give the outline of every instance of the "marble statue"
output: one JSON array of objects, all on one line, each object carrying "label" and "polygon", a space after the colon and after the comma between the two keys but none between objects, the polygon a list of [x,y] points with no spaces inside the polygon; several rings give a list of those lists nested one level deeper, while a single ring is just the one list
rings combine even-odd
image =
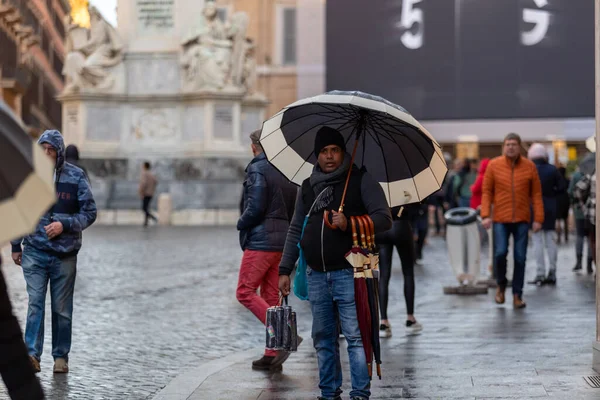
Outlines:
[{"label": "marble statue", "polygon": [[67,55],[63,70],[66,79],[65,94],[74,93],[84,90],[107,91],[113,87],[115,80],[114,67],[122,63],[124,46],[115,29],[106,21],[95,7],[90,7],[89,11],[90,17],[90,30],[72,23],[71,17],[67,15],[67,39],[66,43]]},{"label": "marble statue", "polygon": [[231,90],[249,93],[253,92],[256,80],[254,53],[254,46],[251,40],[247,38],[249,19],[245,12],[236,12],[225,22],[218,18],[217,8],[213,0],[205,3],[202,19],[198,27],[182,41],[183,53],[181,60],[183,71],[183,89],[188,92],[206,90]]},{"label": "marble statue", "polygon": [[242,80],[243,85],[247,95],[251,96],[256,94],[256,88],[257,76],[255,54],[255,46],[252,40],[248,38],[245,42],[245,57],[243,69]]},{"label": "marble statue", "polygon": [[184,90],[191,91],[201,89],[222,89],[226,84],[230,70],[231,56],[233,44],[229,37],[229,26],[218,18],[218,13],[214,2],[207,2],[203,12],[201,24],[198,29],[183,42],[184,51],[182,59],[182,65],[184,69]]}]

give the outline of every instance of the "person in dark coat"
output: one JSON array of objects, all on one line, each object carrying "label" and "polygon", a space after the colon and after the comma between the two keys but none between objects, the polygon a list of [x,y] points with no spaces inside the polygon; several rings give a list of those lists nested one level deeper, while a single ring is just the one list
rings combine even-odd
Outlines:
[{"label": "person in dark coat", "polygon": [[[7,389],[11,399],[16,400],[36,400],[44,398],[44,394],[41,386],[35,375],[35,371],[30,361],[26,347],[22,337],[22,333],[17,320],[12,311],[12,307],[8,296],[7,289],[2,272],[0,270],[0,373]],[[0,256],[0,265],[2,264],[2,260]]]},{"label": "person in dark coat", "polygon": [[[559,195],[566,191],[565,182],[555,166],[548,163],[548,157],[546,149],[542,144],[533,143],[528,152],[528,158],[535,163],[541,183],[544,214],[544,220],[541,230],[533,233],[532,237],[534,254],[537,262],[537,271],[536,278],[530,283],[538,285],[547,284],[556,284],[557,246],[556,224],[557,214],[557,199]],[[544,243],[546,248],[550,265],[547,277],[546,272],[544,252]]]},{"label": "person in dark coat", "polygon": [[593,274],[593,257],[594,249],[589,246],[589,241],[585,240],[589,236],[587,220],[585,213],[585,209],[579,201],[575,197],[575,189],[579,181],[581,181],[586,176],[577,168],[569,183],[568,192],[569,197],[572,204],[576,230],[576,244],[575,248],[576,254],[576,264],[573,269],[573,271],[577,271],[582,270],[582,261],[583,257],[584,243],[588,243],[587,248],[587,270],[588,274]]},{"label": "person in dark coat", "polygon": [[404,295],[407,309],[406,330],[407,334],[416,334],[422,330],[422,325],[418,323],[414,315],[415,286],[414,267],[416,256],[411,222],[414,213],[418,211],[418,205],[411,205],[392,209],[393,224],[390,230],[377,234],[375,242],[379,249],[379,267],[380,271],[379,290],[381,322],[380,329],[380,337],[392,337],[391,325],[388,319],[387,310],[389,296],[388,292],[391,275],[393,252],[395,247],[401,261],[402,270],[404,279]]},{"label": "person in dark coat", "polygon": [[[259,141],[260,131],[255,131],[250,136],[252,142],[251,146],[254,156],[247,168],[241,207],[242,212],[237,224],[241,248],[244,252],[240,268],[236,296],[239,302],[247,308],[265,325],[266,313],[269,307],[277,305],[279,298],[278,288],[279,278],[279,266],[290,221],[293,215],[297,188],[269,163]],[[252,368],[263,370],[280,369],[282,364],[287,358],[288,352],[265,349],[264,356],[252,363]],[[260,288],[260,296],[256,293]]]},{"label": "person in dark coat", "polygon": [[72,144],[66,147],[65,152],[65,161],[82,169],[89,183],[89,175],[86,168],[81,165],[80,161],[80,157],[78,147]]},{"label": "person in dark coat", "polygon": [[[570,197],[567,190],[557,195],[557,242],[560,243],[561,241],[561,234],[565,233],[564,234],[564,238],[566,244],[568,242],[568,238],[569,228],[568,223],[570,204]],[[566,175],[566,168],[562,167],[559,167],[558,170],[564,182],[563,183],[564,187],[568,188],[570,182]]]}]

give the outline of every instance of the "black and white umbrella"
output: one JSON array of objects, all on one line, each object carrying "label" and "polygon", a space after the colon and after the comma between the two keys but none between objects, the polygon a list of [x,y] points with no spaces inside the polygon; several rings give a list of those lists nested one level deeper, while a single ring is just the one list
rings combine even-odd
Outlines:
[{"label": "black and white umbrella", "polygon": [[347,153],[356,154],[354,162],[359,167],[365,166],[383,188],[390,207],[419,202],[441,188],[447,169],[441,147],[427,130],[403,108],[380,97],[360,92],[333,91],[321,95],[301,100],[288,106],[263,124],[260,141],[269,161],[291,181],[299,185],[311,175],[316,159],[313,153],[315,137],[320,127],[327,126],[339,130],[345,138]]},{"label": "black and white umbrella", "polygon": [[53,165],[40,146],[31,139],[6,104],[0,101],[0,245],[12,239],[29,233],[34,230],[40,218],[52,205],[55,201],[56,197],[53,179]]}]

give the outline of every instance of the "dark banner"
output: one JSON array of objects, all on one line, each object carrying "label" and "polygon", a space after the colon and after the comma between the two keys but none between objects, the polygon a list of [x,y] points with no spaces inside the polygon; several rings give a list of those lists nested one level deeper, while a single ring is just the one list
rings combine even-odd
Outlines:
[{"label": "dark banner", "polygon": [[327,90],[360,90],[384,97],[403,106],[416,117],[427,120],[448,119],[535,118],[592,117],[594,112],[594,1],[588,0],[327,0]]}]

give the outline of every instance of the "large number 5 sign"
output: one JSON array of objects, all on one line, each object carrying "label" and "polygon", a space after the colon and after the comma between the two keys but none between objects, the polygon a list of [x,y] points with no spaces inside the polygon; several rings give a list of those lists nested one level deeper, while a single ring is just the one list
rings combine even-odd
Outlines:
[{"label": "large number 5 sign", "polygon": [[550,23],[550,11],[540,9],[548,5],[548,0],[533,0],[538,8],[539,9],[523,9],[523,19],[525,22],[535,24],[535,26],[529,31],[521,33],[521,41],[523,45],[529,46],[533,46],[541,42],[545,37],[548,31]]},{"label": "large number 5 sign", "polygon": [[[401,20],[399,24],[400,27],[407,30],[401,35],[401,40],[405,47],[409,49],[418,49],[423,46],[424,38],[424,17],[423,10],[416,8],[414,6],[424,0],[402,0],[402,11]],[[409,31],[415,24],[419,25],[416,33]]]}]

